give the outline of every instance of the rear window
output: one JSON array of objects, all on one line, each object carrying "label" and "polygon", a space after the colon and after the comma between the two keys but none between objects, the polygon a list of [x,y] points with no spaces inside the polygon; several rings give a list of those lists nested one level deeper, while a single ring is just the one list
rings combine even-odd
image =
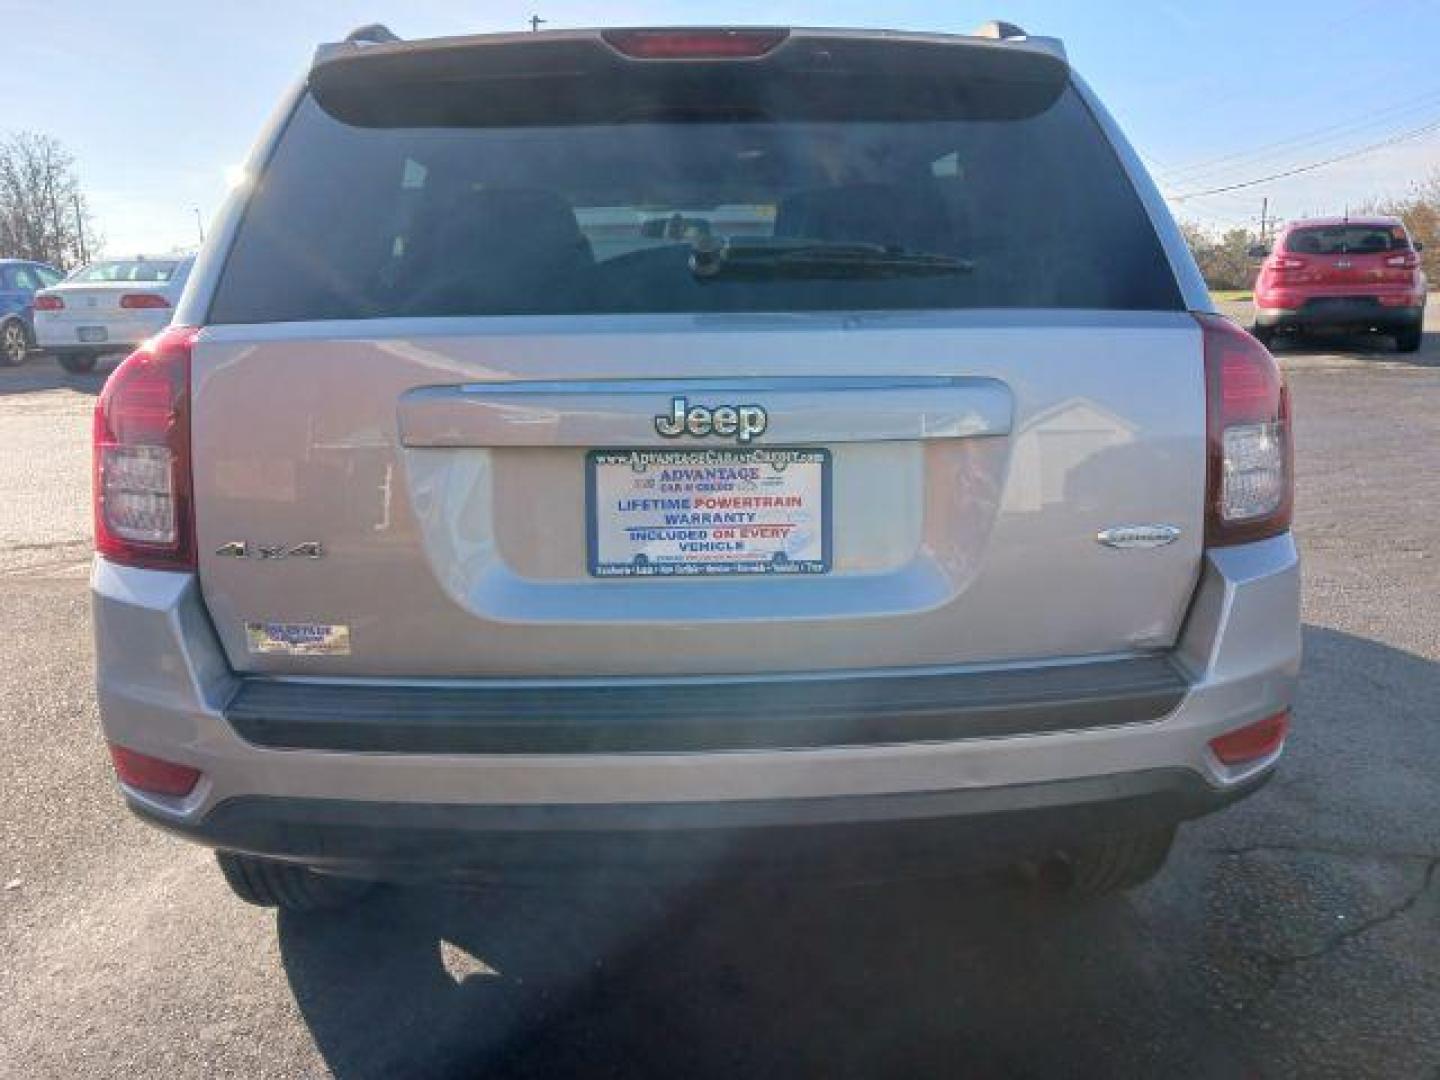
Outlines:
[{"label": "rear window", "polygon": [[79,283],[105,283],[109,282],[132,283],[167,283],[176,273],[179,263],[175,261],[147,260],[115,260],[94,263],[76,272],[69,280]]},{"label": "rear window", "polygon": [[569,126],[408,128],[351,126],[334,119],[309,98],[301,103],[253,194],[212,301],[210,322],[231,323],[422,316],[685,312],[690,313],[988,308],[1179,309],[1182,304],[1172,273],[1136,194],[1083,102],[1068,88],[1046,110],[1023,118],[851,122],[708,116]]},{"label": "rear window", "polygon": [[1290,253],[1324,255],[1379,253],[1410,250],[1410,244],[1404,229],[1399,226],[1373,226],[1346,225],[1331,227],[1312,227],[1296,229],[1289,233],[1285,243],[1285,250]]}]

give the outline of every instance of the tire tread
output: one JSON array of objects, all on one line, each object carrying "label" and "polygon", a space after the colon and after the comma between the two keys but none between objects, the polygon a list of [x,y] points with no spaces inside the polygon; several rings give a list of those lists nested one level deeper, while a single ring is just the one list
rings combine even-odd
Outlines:
[{"label": "tire tread", "polygon": [[298,911],[314,911],[342,907],[360,898],[371,887],[369,882],[320,874],[306,867],[232,852],[217,851],[216,858],[223,876],[235,895],[247,904]]},{"label": "tire tread", "polygon": [[1152,879],[1164,865],[1173,844],[1176,829],[1172,826],[1153,830],[1108,836],[1077,849],[1070,857],[1072,880],[1071,891],[1081,896],[1102,896],[1134,888]]}]

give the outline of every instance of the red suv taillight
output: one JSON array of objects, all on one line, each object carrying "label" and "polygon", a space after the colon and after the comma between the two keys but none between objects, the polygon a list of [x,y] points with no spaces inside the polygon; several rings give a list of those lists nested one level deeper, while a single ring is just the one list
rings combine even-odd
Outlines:
[{"label": "red suv taillight", "polygon": [[1293,458],[1288,391],[1276,361],[1251,335],[1220,316],[1199,313],[1196,317],[1203,329],[1207,387],[1208,455],[1206,510],[1206,544],[1213,547],[1254,541],[1279,534],[1290,528],[1293,506]]},{"label": "red suv taillight", "polygon": [[1261,275],[1272,284],[1280,285],[1301,283],[1306,279],[1309,265],[1305,259],[1292,256],[1276,254],[1268,261]]},{"label": "red suv taillight", "polygon": [[63,310],[65,306],[63,299],[56,295],[35,295],[33,302],[33,309],[39,311],[54,311]]},{"label": "red suv taillight", "polygon": [[107,381],[95,408],[93,433],[93,496],[96,552],[120,564],[154,569],[191,570],[196,566],[191,489],[189,395],[191,348],[198,329],[172,326],[147,342],[124,360]]},{"label": "red suv taillight", "polygon": [[162,295],[155,293],[137,293],[133,294],[125,294],[121,297],[119,306],[123,309],[163,309],[171,307],[169,301]]}]

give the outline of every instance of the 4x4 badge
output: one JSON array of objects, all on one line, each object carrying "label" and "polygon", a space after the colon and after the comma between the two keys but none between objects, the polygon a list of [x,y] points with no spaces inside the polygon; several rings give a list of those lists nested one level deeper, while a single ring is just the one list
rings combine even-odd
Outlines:
[{"label": "4x4 badge", "polygon": [[763,433],[768,425],[768,417],[765,409],[759,405],[723,406],[712,407],[688,405],[686,397],[679,396],[672,398],[671,411],[668,415],[657,415],[654,419],[655,429],[662,437],[675,438],[685,435],[733,437],[742,444]]}]

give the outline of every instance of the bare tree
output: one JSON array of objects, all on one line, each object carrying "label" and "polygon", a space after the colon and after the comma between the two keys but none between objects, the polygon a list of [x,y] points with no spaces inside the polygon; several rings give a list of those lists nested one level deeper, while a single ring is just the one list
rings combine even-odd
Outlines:
[{"label": "bare tree", "polygon": [[75,169],[73,156],[52,136],[31,132],[15,132],[0,140],[0,256],[39,260],[66,270],[83,262],[100,246]]}]

